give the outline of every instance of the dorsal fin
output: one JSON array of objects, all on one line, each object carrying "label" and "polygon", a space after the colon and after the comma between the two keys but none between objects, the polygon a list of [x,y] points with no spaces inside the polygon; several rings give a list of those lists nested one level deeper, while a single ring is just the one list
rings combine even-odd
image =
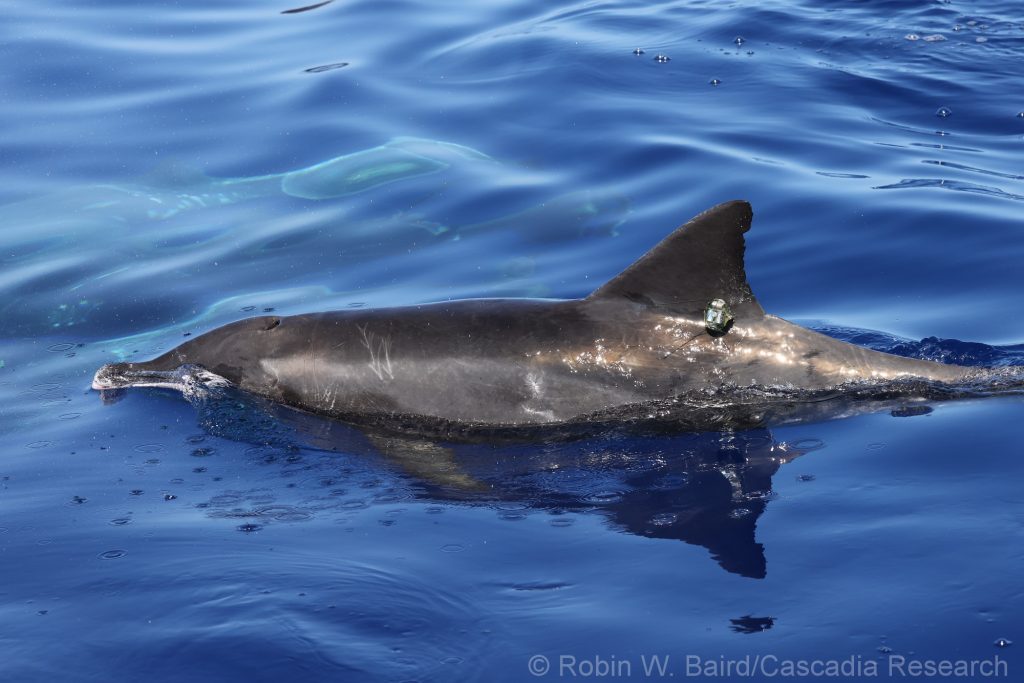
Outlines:
[{"label": "dorsal fin", "polygon": [[677,229],[625,270],[587,297],[588,302],[619,297],[684,314],[701,317],[709,302],[717,298],[724,299],[738,319],[763,316],[764,312],[747,282],[744,266],[744,234],[751,226],[752,210],[749,203],[737,200],[720,204],[695,217]]}]

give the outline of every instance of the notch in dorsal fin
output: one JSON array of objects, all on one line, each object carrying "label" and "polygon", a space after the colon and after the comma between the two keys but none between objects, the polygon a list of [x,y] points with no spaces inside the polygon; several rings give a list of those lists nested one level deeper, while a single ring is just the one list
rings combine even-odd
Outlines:
[{"label": "notch in dorsal fin", "polygon": [[676,230],[625,270],[587,297],[588,301],[603,300],[620,297],[683,314],[701,317],[707,305],[715,298],[724,299],[738,318],[758,317],[765,314],[746,280],[744,264],[744,234],[751,226],[752,210],[749,203],[737,200],[720,204],[697,216]]}]

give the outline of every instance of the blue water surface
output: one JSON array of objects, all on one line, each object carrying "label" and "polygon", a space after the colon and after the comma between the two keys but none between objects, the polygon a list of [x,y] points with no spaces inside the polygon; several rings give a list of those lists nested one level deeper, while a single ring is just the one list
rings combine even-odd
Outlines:
[{"label": "blue water surface", "polygon": [[[7,4],[0,30],[0,581],[0,677],[8,681],[498,681],[673,678],[736,677],[713,667],[744,660],[845,662],[854,678],[894,678],[893,661],[1002,661],[1010,679],[1024,675],[1024,499],[1020,397],[993,398],[749,432],[714,434],[603,434],[571,442],[450,444],[380,437],[244,399],[211,403],[157,390],[135,391],[109,406],[89,386],[102,363],[154,355],[215,326],[272,309],[281,314],[474,297],[578,297],[606,281],[689,217],[723,200],[748,199],[756,215],[747,242],[748,278],[766,310],[860,344],[910,355],[977,365],[1023,365],[1024,17],[1011,1],[485,2],[335,0],[310,9],[282,0],[153,3],[53,1]],[[654,656],[667,668],[644,672]]]}]

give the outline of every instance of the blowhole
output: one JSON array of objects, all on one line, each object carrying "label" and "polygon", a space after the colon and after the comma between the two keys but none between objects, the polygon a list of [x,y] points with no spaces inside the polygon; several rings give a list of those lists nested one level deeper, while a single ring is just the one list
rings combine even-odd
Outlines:
[{"label": "blowhole", "polygon": [[281,322],[280,318],[273,318],[268,320],[264,328],[265,331],[269,331],[279,326]]}]

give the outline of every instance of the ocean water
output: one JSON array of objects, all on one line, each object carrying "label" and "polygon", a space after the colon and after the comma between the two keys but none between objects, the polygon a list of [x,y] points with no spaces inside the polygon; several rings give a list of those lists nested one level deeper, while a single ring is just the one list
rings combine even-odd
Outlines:
[{"label": "ocean water", "polygon": [[280,314],[473,297],[577,297],[595,289],[691,216],[723,200],[747,198],[756,212],[747,243],[748,278],[766,310],[848,340],[909,355],[980,365],[1023,364],[1024,24],[1017,2],[514,2],[473,3],[336,0],[308,10],[283,0],[152,3],[56,1],[7,4],[0,39],[0,510],[0,676],[3,680],[496,681],[741,677],[744,661],[761,680],[790,660],[820,663],[806,678],[896,678],[914,662],[956,660],[1024,676],[1024,504],[1020,397],[1000,397],[741,433],[638,435],[608,433],[570,442],[460,445],[373,437],[343,426],[238,399],[216,405],[157,390],[133,391],[109,406],[89,386],[94,370],[110,360],[148,357],[218,325],[272,308]]}]

